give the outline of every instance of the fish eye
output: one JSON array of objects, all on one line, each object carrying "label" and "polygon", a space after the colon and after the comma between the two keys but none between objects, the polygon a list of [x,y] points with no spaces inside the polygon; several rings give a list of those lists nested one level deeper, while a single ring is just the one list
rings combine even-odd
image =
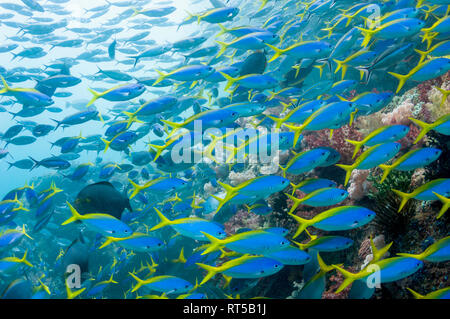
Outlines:
[{"label": "fish eye", "polygon": [[113,234],[115,234],[115,231],[113,230],[110,232]]}]

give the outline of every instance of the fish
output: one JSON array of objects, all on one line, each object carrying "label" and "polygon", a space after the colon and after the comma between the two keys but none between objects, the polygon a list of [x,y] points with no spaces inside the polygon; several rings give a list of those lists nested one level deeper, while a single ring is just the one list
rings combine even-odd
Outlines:
[{"label": "fish", "polygon": [[395,163],[389,165],[382,164],[378,166],[383,170],[383,175],[380,182],[382,183],[393,169],[404,171],[412,170],[418,167],[422,167],[428,165],[433,162],[440,157],[442,151],[438,149],[434,148],[418,148],[420,149],[415,149],[408,152],[393,162]]},{"label": "fish", "polygon": [[293,237],[294,239],[297,237],[310,226],[314,226],[316,228],[328,231],[332,231],[353,229],[364,225],[370,222],[376,216],[375,212],[363,207],[355,206],[341,206],[327,210],[317,215],[313,218],[308,220],[300,217],[291,213],[289,215],[299,223],[297,230]]},{"label": "fish", "polygon": [[76,221],[82,221],[86,226],[95,231],[106,236],[121,238],[127,237],[131,236],[133,232],[131,228],[116,218],[111,215],[107,214],[97,213],[92,213],[80,215],[74,207],[68,202],[66,203],[72,213],[72,217],[68,219],[61,224],[63,226]]},{"label": "fish", "polygon": [[392,159],[400,150],[401,144],[393,142],[390,143],[380,144],[371,147],[361,154],[355,161],[352,165],[335,164],[336,166],[341,168],[346,171],[344,186],[348,184],[352,173],[354,169],[369,169],[375,167]]},{"label": "fish", "polygon": [[156,208],[154,208],[159,217],[161,222],[150,229],[152,231],[168,226],[172,227],[176,231],[182,235],[196,240],[203,241],[208,240],[205,234],[213,235],[218,238],[224,238],[226,235],[223,227],[213,222],[203,219],[194,217],[184,218],[179,218],[174,220],[170,220],[165,216]]},{"label": "fish", "polygon": [[242,254],[251,254],[262,255],[281,250],[289,246],[289,241],[282,235],[271,231],[257,230],[252,231],[247,231],[230,236],[223,239],[217,238],[209,234],[202,232],[211,243],[202,253],[202,255],[208,254],[218,250],[223,247],[227,248]]},{"label": "fish", "polygon": [[156,276],[146,280],[142,280],[132,273],[129,273],[137,282],[132,291],[133,292],[139,289],[144,286],[149,289],[167,294],[177,293],[184,293],[189,291],[195,287],[192,284],[185,280],[179,277],[166,275],[162,276]]},{"label": "fish", "polygon": [[[405,257],[393,257],[391,258],[384,259],[373,264],[379,266],[379,273],[380,283],[386,283],[398,280],[407,277],[411,275],[423,267],[423,263],[419,260],[413,258]],[[356,280],[364,279],[372,273],[365,269],[356,274],[351,273],[337,266],[332,265],[335,269],[339,271],[344,276],[345,280],[336,291],[339,292],[346,288],[350,284]]]},{"label": "fish", "polygon": [[218,273],[222,273],[227,278],[260,278],[274,274],[280,271],[284,266],[284,265],[273,259],[265,257],[246,255],[243,256],[224,263],[219,267],[215,267],[200,263],[195,264],[209,272],[207,274],[199,285],[201,286],[208,281]]},{"label": "fish", "polygon": [[398,211],[399,212],[401,211],[408,201],[409,199],[414,198],[420,200],[436,200],[439,198],[434,194],[438,192],[442,196],[446,197],[450,196],[450,180],[442,178],[440,179],[436,179],[429,182],[417,188],[411,193],[405,193],[398,190],[392,189],[392,191],[401,197],[401,202]]},{"label": "fish", "polygon": [[431,245],[420,254],[414,254],[400,253],[397,255],[407,258],[413,258],[417,260],[423,261],[423,260],[431,262],[441,262],[448,261],[450,256],[449,253],[450,252],[449,247],[450,241],[450,237],[446,237],[437,241]]},{"label": "fish", "polygon": [[339,203],[346,199],[348,195],[347,191],[336,188],[322,188],[324,189],[319,189],[312,192],[308,194],[303,198],[299,199],[289,194],[285,194],[288,198],[292,200],[294,204],[289,212],[289,214],[293,213],[297,208],[300,204],[305,205],[316,207],[331,206]]},{"label": "fish", "polygon": [[[102,181],[84,187],[78,194],[74,202],[74,207],[80,215],[95,213],[101,213],[108,214],[120,220],[123,212],[126,209],[131,212],[133,211],[129,200],[125,195],[118,192],[114,186],[110,182]],[[91,165],[87,165],[88,168]]]}]

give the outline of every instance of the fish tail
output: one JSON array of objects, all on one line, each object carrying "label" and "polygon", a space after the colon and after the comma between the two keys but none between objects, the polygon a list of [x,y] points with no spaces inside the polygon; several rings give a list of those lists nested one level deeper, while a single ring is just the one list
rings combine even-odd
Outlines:
[{"label": "fish tail", "polygon": [[69,287],[67,281],[67,279],[65,283],[66,287],[67,299],[73,299],[80,295],[86,288],[83,288],[73,292]]},{"label": "fish tail", "polygon": [[275,53],[274,55],[267,63],[273,62],[275,60],[287,51],[280,49],[274,46],[267,43],[265,43],[268,47],[275,51]]},{"label": "fish tail", "polygon": [[357,275],[350,272],[336,265],[332,265],[332,267],[338,271],[343,275],[345,279],[336,291],[335,294],[337,294],[341,292],[347,287],[351,284],[356,280],[358,279]]},{"label": "fish tail", "polygon": [[293,204],[289,213],[292,214],[300,204],[304,201],[303,199],[299,199],[295,197],[292,195],[285,193],[286,196],[293,201],[294,204]]},{"label": "fish tail", "polygon": [[400,206],[398,210],[398,212],[400,212],[406,204],[408,200],[414,197],[414,196],[411,192],[410,194],[406,193],[393,189],[391,190],[396,194],[401,197],[401,202]]},{"label": "fish tail", "polygon": [[134,188],[132,193],[129,198],[131,199],[135,197],[140,191],[144,189],[144,187],[143,187],[129,179],[130,184],[134,187],[132,188]]},{"label": "fish tail", "polygon": [[355,27],[363,33],[364,37],[364,39],[362,43],[362,47],[367,47],[372,38],[378,31],[376,30],[365,29],[360,27]]},{"label": "fish tail", "polygon": [[57,123],[57,124],[54,130],[56,131],[62,123],[60,123],[62,122],[51,118],[49,119],[51,120]]},{"label": "fish tail", "polygon": [[127,129],[131,126],[132,123],[136,121],[136,112],[132,113],[132,112],[123,111],[122,113],[126,115],[129,119],[128,118]]},{"label": "fish tail", "polygon": [[165,150],[167,146],[166,145],[160,146],[162,145],[158,145],[150,144],[149,146],[152,148],[156,148],[157,150],[155,155],[153,161],[154,162],[160,157],[161,153]]},{"label": "fish tail", "polygon": [[18,261],[21,263],[25,264],[30,267],[34,267],[33,266],[28,260],[26,260],[27,255],[27,251],[25,251],[23,257]]},{"label": "fish tail", "polygon": [[133,273],[129,272],[129,273],[137,282],[135,286],[133,288],[131,292],[135,292],[136,291],[144,285],[147,283],[143,280],[139,278],[135,275]]},{"label": "fish tail", "polygon": [[196,265],[197,265],[207,271],[208,271],[207,275],[204,278],[199,285],[201,285],[200,286],[204,284],[212,278],[220,271],[219,267],[215,267],[208,265],[200,263],[196,263]]},{"label": "fish tail", "polygon": [[30,156],[29,157],[34,163],[34,164],[30,169],[30,171],[39,166],[39,164],[40,166],[39,161],[36,160]]},{"label": "fish tail", "polygon": [[321,270],[326,273],[329,272],[334,269],[331,265],[327,265],[319,254],[318,252],[317,257],[318,263]]},{"label": "fish tail", "polygon": [[210,245],[203,251],[201,255],[205,255],[212,252],[219,250],[223,247],[224,243],[224,240],[219,239],[207,233],[201,231],[202,234],[210,241]]},{"label": "fish tail", "polygon": [[294,142],[293,144],[294,146],[297,145],[298,139],[299,139],[301,134],[307,125],[303,124],[300,126],[295,126],[284,124],[283,125],[291,130],[293,130],[295,134],[294,135]]},{"label": "fish tail", "polygon": [[220,23],[217,25],[219,26],[221,30],[216,36],[217,37],[218,37],[228,32],[230,31]]},{"label": "fish tail", "polygon": [[276,128],[279,129],[280,129],[282,125],[285,121],[285,119],[283,118],[279,118],[274,116],[268,115],[265,116],[269,118],[272,120],[276,123]]},{"label": "fish tail", "polygon": [[346,139],[345,140],[345,141],[355,146],[354,153],[353,151],[352,159],[354,159],[359,151],[363,144],[361,141],[357,141]]},{"label": "fish tail", "polygon": [[392,170],[393,168],[393,166],[391,165],[386,165],[382,164],[378,166],[383,170],[383,175],[381,180],[380,183],[383,183],[384,181]]},{"label": "fish tail", "polygon": [[6,93],[6,92],[10,91],[10,88],[7,83],[3,76],[0,76],[3,86],[4,86],[3,89],[0,90],[0,94]]},{"label": "fish tail", "polygon": [[429,124],[416,119],[410,117],[409,119],[415,124],[421,128],[421,131],[414,142],[414,144],[418,143],[426,134],[434,128],[433,124]]},{"label": "fish tail", "polygon": [[308,220],[300,217],[291,213],[289,213],[290,216],[296,220],[299,224],[299,225],[296,232],[292,238],[294,239],[299,236],[302,232],[306,230],[306,228],[310,226],[311,224],[311,220]]},{"label": "fish tail", "polygon": [[341,61],[336,59],[333,59],[336,64],[337,62],[337,67],[335,71],[335,74],[337,74],[342,67],[342,81],[345,77],[346,73],[348,69],[348,67],[345,63],[345,61]]},{"label": "fish tail", "polygon": [[433,41],[439,33],[437,32],[431,32],[433,31],[429,28],[425,28],[427,29],[423,29],[421,30],[425,33],[424,34],[422,37],[422,42],[427,42],[427,50],[430,49],[431,45]]},{"label": "fish tail", "polygon": [[101,249],[102,249],[107,246],[114,242],[114,238],[112,237],[107,237],[107,240],[98,248]]},{"label": "fish tail", "polygon": [[155,207],[154,208],[154,209],[156,212],[161,221],[156,225],[149,230],[151,231],[155,230],[171,225],[172,222],[166,217]]},{"label": "fish tail", "polygon": [[105,143],[105,147],[104,151],[105,153],[108,149],[110,145],[111,141],[109,141],[105,139],[101,138],[101,140]]},{"label": "fish tail", "polygon": [[66,203],[70,209],[71,213],[72,213],[72,217],[71,217],[62,223],[61,225],[66,225],[75,221],[82,219],[82,217],[72,205],[67,201],[66,202]]},{"label": "fish tail", "polygon": [[450,198],[446,198],[446,197],[435,192],[433,192],[436,197],[443,203],[443,205],[439,213],[438,214],[437,219],[440,219],[443,215],[448,209],[450,206]]},{"label": "fish tail", "polygon": [[216,41],[216,44],[217,42],[220,46],[220,49],[216,57],[217,58],[221,56],[226,50],[228,48],[229,44],[221,41]]},{"label": "fish tail", "polygon": [[422,295],[411,289],[407,287],[406,289],[417,299],[424,299],[425,296]]},{"label": "fish tail", "polygon": [[22,227],[22,234],[27,237],[33,240],[33,239],[27,232],[26,234],[26,229],[24,224]]},{"label": "fish tail", "polygon": [[226,91],[237,81],[238,81],[239,78],[233,78],[227,74],[223,72],[221,72],[219,71],[220,74],[225,77],[228,81],[227,85],[226,83],[225,91]]},{"label": "fish tail", "polygon": [[165,73],[161,71],[155,69],[156,72],[160,75],[156,81],[151,85],[154,86],[161,82],[166,78],[167,78],[168,74],[169,73]]},{"label": "fish tail", "polygon": [[426,51],[422,51],[417,49],[414,50],[420,55],[420,59],[418,64],[422,63],[430,52],[432,51],[430,50]]},{"label": "fish tail", "polygon": [[352,15],[346,14],[347,13],[342,13],[343,18],[344,17],[348,19],[347,20],[346,26],[347,28],[355,17],[357,13],[356,13]]},{"label": "fish tail", "polygon": [[441,92],[443,96],[442,99],[441,106],[443,106],[447,99],[450,94],[450,90],[445,90],[439,87],[434,87]]},{"label": "fish tail", "polygon": [[88,107],[94,103],[99,97],[101,97],[102,94],[95,91],[89,88],[88,87],[89,92],[91,92],[93,96],[93,97],[87,105],[86,107]]},{"label": "fish tail", "polygon": [[344,181],[344,186],[348,186],[347,185],[351,176],[352,171],[354,170],[354,166],[352,165],[350,165],[336,164],[337,167],[341,168],[346,171],[345,182]]},{"label": "fish tail", "polygon": [[421,8],[422,7],[424,2],[426,1],[424,0],[417,0],[416,8]]},{"label": "fish tail", "polygon": [[407,80],[409,79],[410,75],[403,75],[391,72],[387,72],[391,75],[399,80],[398,88],[397,89],[396,93],[399,93],[400,91],[403,87]]},{"label": "fish tail", "polygon": [[134,11],[132,16],[130,17],[133,17],[141,13],[140,12],[138,9],[134,8],[131,9]]}]

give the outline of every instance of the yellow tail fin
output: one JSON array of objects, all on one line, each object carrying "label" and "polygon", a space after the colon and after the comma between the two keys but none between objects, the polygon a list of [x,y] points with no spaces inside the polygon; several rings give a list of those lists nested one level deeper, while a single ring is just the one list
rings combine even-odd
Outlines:
[{"label": "yellow tail fin", "polygon": [[353,169],[354,171],[354,166],[352,165],[350,165],[336,164],[337,167],[341,168],[346,171],[345,182],[344,181],[344,186],[348,186],[347,185],[351,176]]},{"label": "yellow tail fin", "polygon": [[19,261],[21,263],[25,264],[30,267],[34,267],[33,266],[28,260],[26,260],[27,255],[27,251],[26,250],[23,256]]},{"label": "yellow tail fin", "polygon": [[338,266],[334,265],[332,265],[332,267],[341,273],[345,278],[341,285],[339,287],[335,292],[336,294],[341,292],[356,280],[358,279],[357,275],[349,272],[342,268]]},{"label": "yellow tail fin", "polygon": [[306,230],[306,228],[310,226],[311,222],[311,220],[308,220],[300,217],[291,213],[289,213],[290,216],[296,220],[299,224],[299,225],[295,234],[294,233],[293,239],[294,239],[299,236],[302,232]]},{"label": "yellow tail fin", "polygon": [[270,48],[275,51],[275,53],[274,55],[267,63],[273,62],[275,60],[279,57],[286,52],[285,50],[277,48],[274,46],[271,45],[267,43],[265,44]]},{"label": "yellow tail fin", "polygon": [[86,107],[88,107],[92,105],[96,100],[102,96],[102,94],[95,91],[89,88],[87,89],[92,93],[93,97],[87,105]]},{"label": "yellow tail fin", "polygon": [[169,74],[167,73],[165,73],[155,69],[155,70],[159,75],[158,79],[151,85],[154,86],[159,83],[161,82],[168,77]]},{"label": "yellow tail fin", "polygon": [[425,296],[422,295],[407,287],[406,289],[417,299],[424,299]]},{"label": "yellow tail fin", "polygon": [[219,272],[219,268],[204,264],[200,263],[197,263],[195,264],[209,272],[207,274],[206,276],[205,276],[199,285],[200,286],[207,282],[208,281],[212,278]]},{"label": "yellow tail fin", "polygon": [[219,26],[221,30],[216,36],[217,37],[218,37],[230,31],[228,30],[230,29],[225,28],[220,22],[218,25]]},{"label": "yellow tail fin", "polygon": [[170,225],[173,223],[166,217],[155,207],[154,208],[154,209],[156,212],[161,221],[156,225],[149,230],[151,231],[156,230]]},{"label": "yellow tail fin", "polygon": [[224,90],[227,91],[233,84],[239,80],[239,78],[233,78],[227,74],[223,72],[218,71],[220,72],[219,73],[227,79],[228,83],[226,85]]},{"label": "yellow tail fin", "polygon": [[393,167],[392,165],[386,165],[382,164],[378,166],[383,170],[383,175],[381,180],[380,183],[383,183],[391,171],[392,171]]},{"label": "yellow tail fin", "polygon": [[405,193],[394,189],[391,190],[396,194],[401,197],[401,202],[400,206],[398,210],[398,212],[400,212],[406,204],[408,200],[414,197],[412,194]]},{"label": "yellow tail fin", "polygon": [[135,292],[136,291],[144,285],[147,283],[143,280],[142,280],[133,274],[134,273],[129,272],[129,273],[137,282],[135,286],[133,288],[131,292]]},{"label": "yellow tail fin", "polygon": [[200,232],[210,241],[211,244],[203,251],[201,255],[205,255],[212,252],[219,250],[225,245],[224,240],[223,240],[216,238],[213,236],[204,232]]},{"label": "yellow tail fin", "polygon": [[80,215],[72,205],[67,201],[66,202],[66,203],[70,209],[71,213],[72,213],[72,217],[63,222],[61,225],[66,225],[75,221],[80,220],[82,219],[82,215]]},{"label": "yellow tail fin", "polygon": [[3,77],[4,76],[0,76],[1,80],[3,84],[4,88],[0,90],[0,94],[2,94],[8,92],[10,89],[6,81]]},{"label": "yellow tail fin", "polygon": [[397,87],[396,93],[399,93],[400,91],[403,87],[407,80],[409,79],[410,75],[403,75],[391,72],[387,72],[391,75],[399,80],[398,89]]},{"label": "yellow tail fin", "polygon": [[353,151],[352,159],[354,159],[362,146],[363,146],[363,142],[359,141],[350,140],[346,139],[345,141],[355,146],[354,153]]},{"label": "yellow tail fin", "polygon": [[364,39],[362,43],[362,47],[367,47],[367,46],[371,40],[374,35],[378,32],[375,28],[375,30],[366,29],[359,27],[355,27],[363,33],[364,37]]},{"label": "yellow tail fin", "polygon": [[226,50],[228,48],[229,44],[224,42],[218,41],[215,42],[218,43],[220,45],[220,49],[216,57],[217,58],[221,56]]},{"label": "yellow tail fin", "polygon": [[450,206],[450,199],[443,196],[434,192],[433,192],[439,199],[443,204],[443,205],[437,217],[437,219],[441,218],[446,211],[447,211]]}]

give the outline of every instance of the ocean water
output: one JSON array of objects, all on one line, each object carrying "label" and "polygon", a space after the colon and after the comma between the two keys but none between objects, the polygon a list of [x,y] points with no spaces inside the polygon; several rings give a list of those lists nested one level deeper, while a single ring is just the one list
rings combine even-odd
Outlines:
[{"label": "ocean water", "polygon": [[[446,1],[377,1],[315,0],[307,4],[296,1],[190,0],[145,1],[61,0],[0,0],[0,73],[3,81],[0,91],[0,173],[0,297],[5,298],[171,298],[250,298],[254,297],[306,299],[355,298],[448,298],[448,219],[445,213],[450,194],[448,157],[450,66],[449,32]],[[371,270],[381,275],[377,279],[389,293],[371,285]],[[34,128],[42,124],[54,126],[46,135],[37,136]],[[97,113],[90,120],[76,122],[87,109]],[[123,123],[122,129],[108,135],[109,130]],[[17,114],[42,109],[38,115]],[[76,120],[55,125],[73,115]],[[20,124],[17,134],[7,130]],[[22,143],[24,136],[36,138]],[[352,278],[350,286],[342,278]]]}]

